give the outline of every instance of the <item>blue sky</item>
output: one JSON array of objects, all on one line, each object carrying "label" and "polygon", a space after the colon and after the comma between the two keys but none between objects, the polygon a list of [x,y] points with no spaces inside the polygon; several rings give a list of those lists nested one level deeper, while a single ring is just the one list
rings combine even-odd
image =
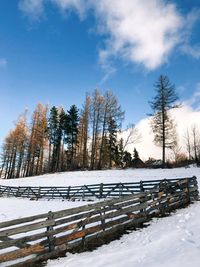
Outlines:
[{"label": "blue sky", "polygon": [[46,103],[52,105],[62,105],[67,109],[74,103],[80,108],[85,98],[85,93],[97,88],[102,90],[111,89],[117,96],[126,114],[124,126],[129,123],[137,123],[151,111],[148,102],[154,94],[153,84],[161,73],[168,75],[170,79],[176,86],[181,102],[187,102],[194,110],[199,108],[200,74],[200,6],[199,0],[173,0],[169,1],[159,0],[145,1],[131,0],[104,0],[100,1],[82,0],[0,0],[0,93],[1,97],[0,114],[1,127],[0,136],[0,143],[20,113],[27,107],[31,113],[38,102]]}]

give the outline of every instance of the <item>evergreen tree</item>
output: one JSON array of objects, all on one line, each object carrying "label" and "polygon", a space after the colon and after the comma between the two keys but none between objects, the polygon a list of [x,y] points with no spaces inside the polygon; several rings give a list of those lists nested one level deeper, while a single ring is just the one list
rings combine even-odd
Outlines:
[{"label": "evergreen tree", "polygon": [[62,107],[59,113],[59,124],[58,128],[59,136],[59,140],[58,145],[59,143],[59,149],[58,147],[59,152],[57,158],[57,167],[58,171],[63,171],[66,169],[64,168],[65,162],[65,151],[64,147],[66,140],[66,134],[68,125],[67,122],[67,115]]},{"label": "evergreen tree", "polygon": [[70,109],[67,114],[66,127],[67,138],[66,139],[68,150],[68,156],[71,157],[67,160],[70,164],[70,169],[74,169],[76,152],[77,141],[78,131],[78,125],[79,119],[77,106],[73,105],[70,108]]},{"label": "evergreen tree", "polygon": [[61,164],[63,167],[63,163],[64,157],[63,159],[64,147],[64,138],[65,134],[64,129],[65,131],[66,116],[65,112],[63,108],[60,108],[58,111],[58,122],[57,126],[56,141],[56,164],[55,171],[60,171],[61,169]]},{"label": "evergreen tree", "polygon": [[132,162],[132,158],[131,153],[127,152],[129,151],[124,151],[123,162],[124,164],[125,162],[125,166],[126,168],[131,167]]},{"label": "evergreen tree", "polygon": [[117,148],[118,147],[116,151],[117,153],[116,160],[118,164],[118,166],[123,167],[123,163],[124,151],[124,142],[123,138],[121,138],[118,143],[118,144]]},{"label": "evergreen tree", "polygon": [[153,111],[153,116],[151,121],[151,125],[154,135],[154,140],[155,144],[162,147],[162,164],[165,168],[166,155],[165,157],[166,152],[166,148],[172,148],[176,144],[175,131],[175,125],[169,114],[169,110],[178,107],[174,104],[178,99],[175,90],[175,86],[171,84],[167,76],[161,75],[155,85],[156,95],[150,103],[151,107]]},{"label": "evergreen tree", "polygon": [[108,131],[109,135],[108,139],[109,147],[109,166],[111,169],[112,165],[112,161],[116,161],[116,157],[117,143],[117,128],[118,128],[116,123],[114,119],[113,120],[111,116],[109,120]]},{"label": "evergreen tree", "polygon": [[134,148],[133,157],[135,160],[139,159],[139,154],[137,150],[135,149],[137,148]]},{"label": "evergreen tree", "polygon": [[49,147],[49,171],[54,172],[56,168],[57,147],[58,141],[58,128],[59,122],[58,113],[58,109],[54,106],[50,109],[50,113],[48,121],[48,129]]}]

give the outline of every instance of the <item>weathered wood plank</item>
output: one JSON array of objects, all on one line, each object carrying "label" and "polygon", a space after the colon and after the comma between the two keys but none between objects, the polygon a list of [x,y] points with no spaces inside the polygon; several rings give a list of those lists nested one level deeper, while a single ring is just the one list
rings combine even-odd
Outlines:
[{"label": "weathered wood plank", "polygon": [[40,253],[45,251],[45,247],[43,245],[37,244],[35,245],[33,245],[27,248],[24,248],[20,249],[5,253],[0,255],[0,263],[3,262],[5,262],[13,260],[24,257],[28,256],[32,254],[35,254]]},{"label": "weathered wood plank", "polygon": [[48,221],[44,221],[36,223],[28,224],[30,225],[21,226],[13,228],[0,231],[0,238],[3,237],[17,234],[35,230],[47,227],[47,226],[51,226],[55,224],[55,220],[46,220]]},{"label": "weathered wood plank", "polygon": [[46,231],[38,234],[33,234],[29,233],[29,236],[28,233],[25,237],[13,238],[14,239],[9,238],[5,241],[0,243],[0,249],[4,249],[10,247],[19,247],[23,245],[23,244],[27,244],[24,246],[29,246],[28,242],[36,241],[41,239],[43,238],[47,238],[47,233]]}]

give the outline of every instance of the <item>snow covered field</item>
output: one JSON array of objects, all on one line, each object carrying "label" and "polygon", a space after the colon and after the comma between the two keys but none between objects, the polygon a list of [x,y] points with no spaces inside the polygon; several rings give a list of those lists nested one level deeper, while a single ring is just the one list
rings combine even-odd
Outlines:
[{"label": "snow covered field", "polygon": [[154,179],[174,178],[181,177],[190,177],[196,175],[200,180],[200,168],[190,167],[192,168],[162,169],[137,169],[117,170],[95,171],[84,171],[68,172],[51,174],[33,177],[29,178],[11,179],[6,180],[4,179],[0,179],[0,185],[26,186],[71,186],[87,184],[109,183],[124,182],[131,182],[143,180]]},{"label": "snow covered field", "polygon": [[[139,230],[123,236],[120,240],[114,241],[107,245],[105,245],[92,252],[87,252],[75,255],[67,254],[67,257],[62,259],[49,261],[47,266],[50,267],[76,267],[80,266],[85,267],[91,265],[94,267],[132,267],[136,266],[161,267],[200,267],[200,204],[198,202],[185,209],[179,210],[172,216],[160,219],[154,219],[147,228]],[[161,179],[168,178],[197,176],[200,184],[200,168],[191,167],[187,169],[183,168],[161,170],[163,169],[151,170],[147,169],[127,170],[121,170],[74,172],[39,176],[37,177],[9,180],[0,180],[0,185],[27,186],[44,186],[61,185],[59,186],[90,184],[94,183],[129,182],[152,179]],[[47,212],[50,210],[54,211],[87,204],[86,202],[80,201],[73,202],[57,200],[48,201],[44,200],[32,201],[23,199],[7,198],[0,198],[0,221],[4,221]]]}]

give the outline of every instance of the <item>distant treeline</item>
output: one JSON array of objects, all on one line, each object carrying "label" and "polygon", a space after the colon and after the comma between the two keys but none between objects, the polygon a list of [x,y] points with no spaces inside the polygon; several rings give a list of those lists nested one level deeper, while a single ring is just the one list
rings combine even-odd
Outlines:
[{"label": "distant treeline", "polygon": [[2,155],[1,177],[8,178],[16,178],[70,170],[85,169],[93,170],[98,169],[110,168],[114,166],[121,167],[127,164],[131,157],[131,154],[124,150],[132,137],[137,135],[133,125],[129,130],[129,135],[125,141],[121,137],[118,141],[117,135],[121,130],[121,124],[124,118],[124,114],[118,101],[111,91],[106,91],[103,96],[97,89],[91,95],[87,95],[83,106],[79,111],[76,105],[72,105],[67,111],[62,107],[49,107],[39,103],[32,115],[30,124],[27,121],[27,116],[26,112],[20,116],[13,130],[11,130],[5,139],[3,146]]}]

